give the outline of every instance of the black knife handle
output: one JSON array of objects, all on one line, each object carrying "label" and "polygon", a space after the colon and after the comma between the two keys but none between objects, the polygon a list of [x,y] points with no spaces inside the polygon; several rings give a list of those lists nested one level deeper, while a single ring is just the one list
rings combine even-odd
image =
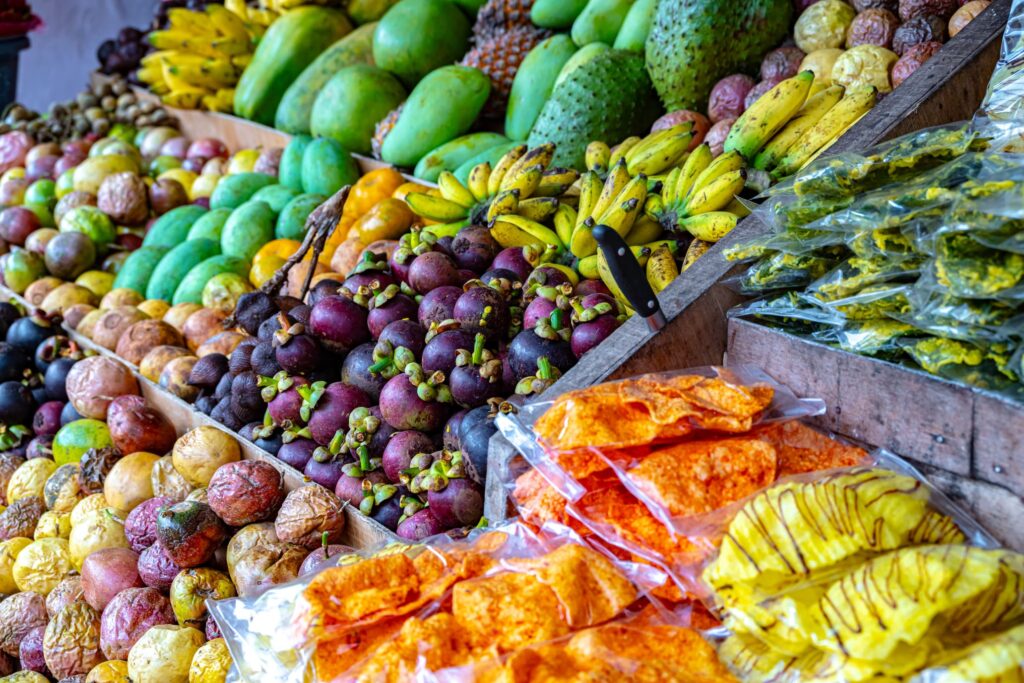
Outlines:
[{"label": "black knife handle", "polygon": [[646,318],[652,330],[657,330],[664,326],[665,320],[656,295],[647,281],[645,273],[630,248],[615,230],[605,225],[598,225],[593,228],[592,233],[604,255],[611,273],[617,285],[636,312]]}]

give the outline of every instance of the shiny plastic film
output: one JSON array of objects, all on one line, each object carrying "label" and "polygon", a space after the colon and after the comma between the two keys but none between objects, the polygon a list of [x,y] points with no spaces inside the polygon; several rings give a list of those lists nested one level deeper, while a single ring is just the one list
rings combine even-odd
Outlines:
[{"label": "shiny plastic film", "polygon": [[985,97],[974,119],[975,127],[989,132],[991,136],[998,139],[998,144],[1019,148],[1024,140],[1024,1],[1014,0],[1011,6],[1003,39],[1000,57],[989,83]]}]

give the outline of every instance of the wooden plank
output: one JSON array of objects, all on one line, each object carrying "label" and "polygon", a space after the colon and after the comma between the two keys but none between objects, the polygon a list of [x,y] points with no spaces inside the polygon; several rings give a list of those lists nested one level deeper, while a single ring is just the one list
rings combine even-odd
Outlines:
[{"label": "wooden plank", "polygon": [[[200,426],[214,427],[232,436],[239,444],[243,459],[262,461],[270,464],[282,473],[286,490],[291,491],[306,484],[310,481],[300,472],[205,414],[195,410],[194,406],[179,398],[140,374],[136,366],[80,334],[62,325],[65,334],[85,350],[117,360],[131,370],[139,383],[141,395],[170,421],[179,435]],[[355,548],[366,548],[375,547],[398,540],[397,536],[385,527],[347,504],[344,509],[346,523],[340,542]],[[33,307],[24,298],[5,287],[0,286],[0,296],[17,302],[30,311]]]},{"label": "wooden plank", "polygon": [[1009,399],[975,389],[973,417],[975,427],[972,444],[974,456],[972,477],[1008,489],[1020,496],[1024,496],[1024,422],[1021,416],[1024,406]]}]

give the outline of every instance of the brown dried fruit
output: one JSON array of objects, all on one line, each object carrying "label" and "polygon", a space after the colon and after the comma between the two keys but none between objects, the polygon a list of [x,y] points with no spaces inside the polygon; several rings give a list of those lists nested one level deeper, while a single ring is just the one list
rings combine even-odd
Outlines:
[{"label": "brown dried fruit", "polygon": [[898,8],[899,4],[898,0],[853,0],[853,6],[859,13],[869,9],[884,9],[894,14],[898,12]]},{"label": "brown dried fruit", "polygon": [[903,23],[920,16],[934,15],[946,20],[956,11],[958,4],[957,0],[900,0],[899,5],[899,16]]},{"label": "brown dried fruit", "polygon": [[55,678],[60,678],[81,675],[87,675],[90,670],[105,659],[100,649],[100,616],[89,604],[76,602],[66,606],[48,623],[44,636],[44,655],[47,666]]},{"label": "brown dried fruit", "polygon": [[141,178],[132,172],[124,172],[111,175],[104,179],[99,189],[97,201],[97,206],[116,223],[121,225],[132,226],[140,225],[145,222],[149,215],[148,194],[148,188]]},{"label": "brown dried fruit", "polygon": [[46,609],[51,619],[62,610],[66,605],[76,602],[85,602],[83,585],[81,577],[76,575],[65,578],[54,588],[46,598]]},{"label": "brown dried fruit", "polygon": [[762,81],[773,81],[777,82],[796,75],[799,71],[800,65],[806,54],[796,46],[785,46],[770,51],[764,58],[761,64],[760,73]]},{"label": "brown dried fruit", "polygon": [[770,90],[780,82],[777,80],[765,80],[758,83],[750,90],[745,99],[745,109],[750,108],[759,98]]},{"label": "brown dried fruit", "polygon": [[151,478],[154,495],[166,497],[176,502],[184,501],[189,494],[194,488],[173,465],[172,455],[168,454],[162,457],[158,462],[154,463]]},{"label": "brown dried fruit", "polygon": [[952,37],[956,35],[961,31],[976,17],[990,5],[989,0],[971,0],[961,6],[953,15],[949,20],[948,29],[949,36]]},{"label": "brown dried fruit", "polygon": [[0,453],[0,503],[7,504],[6,493],[8,484],[14,472],[25,460],[22,456],[12,452]]},{"label": "brown dried fruit", "polygon": [[38,593],[30,591],[25,591],[11,596],[0,602],[0,651],[15,657],[19,654],[19,644],[28,632],[35,628],[46,625],[49,620],[44,597]]},{"label": "brown dried fruit", "polygon": [[342,501],[330,490],[315,484],[310,484],[294,490],[287,495],[278,514],[275,524],[275,531],[280,540],[287,543],[295,543],[312,550],[323,543],[323,534],[327,533],[326,544],[340,542],[345,523]]},{"label": "brown dried fruit", "polygon": [[33,539],[36,526],[41,516],[46,510],[45,503],[41,497],[25,497],[17,500],[0,513],[0,541],[20,536]]},{"label": "brown dried fruit", "polygon": [[712,153],[715,157],[722,154],[725,141],[733,125],[737,119],[735,118],[728,118],[719,121],[712,126],[705,138],[705,143],[709,145]]},{"label": "brown dried fruit", "polygon": [[153,348],[164,345],[173,346],[184,346],[184,340],[180,332],[169,324],[159,320],[143,320],[132,325],[122,334],[117,343],[115,351],[117,355],[137,366]]},{"label": "brown dried fruit", "polygon": [[280,472],[269,463],[254,461],[239,461],[226,464],[217,469],[210,481],[207,491],[209,504],[217,515],[229,525],[237,527],[245,526],[271,517],[284,498],[283,478]]},{"label": "brown dried fruit", "polygon": [[745,100],[747,95],[756,84],[753,78],[744,74],[734,74],[721,79],[713,88],[709,97],[708,114],[710,119],[713,123],[730,118],[738,118],[745,109]]},{"label": "brown dried fruit", "polygon": [[890,11],[883,9],[870,9],[862,12],[856,16],[847,31],[846,46],[848,48],[866,44],[889,48],[892,43],[893,36],[900,23],[898,18]]},{"label": "brown dried fruit", "polygon": [[893,51],[902,56],[911,46],[922,43],[931,42],[945,43],[946,39],[946,22],[937,16],[921,16],[904,23],[894,33],[892,44]]},{"label": "brown dried fruit", "polygon": [[302,563],[309,553],[308,549],[298,545],[279,541],[259,544],[247,548],[229,567],[230,575],[239,593],[242,597],[257,595],[275,585],[286,583],[296,578]]},{"label": "brown dried fruit", "polygon": [[937,42],[929,42],[911,46],[894,65],[892,71],[892,78],[893,86],[897,87],[922,65],[942,48],[942,44]]},{"label": "brown dried fruit", "polygon": [[89,495],[103,492],[104,481],[111,468],[122,457],[122,453],[115,447],[108,447],[100,449],[89,449],[82,457],[79,463],[79,471],[78,482],[83,493]]}]

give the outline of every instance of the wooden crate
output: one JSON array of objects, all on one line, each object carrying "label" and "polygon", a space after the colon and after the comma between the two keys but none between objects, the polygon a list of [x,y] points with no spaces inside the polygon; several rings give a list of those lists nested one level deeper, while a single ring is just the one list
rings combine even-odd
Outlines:
[{"label": "wooden crate", "polygon": [[[747,218],[658,296],[668,324],[658,332],[650,331],[645,321],[634,316],[544,393],[546,398],[603,381],[644,373],[723,363],[727,344],[727,311],[743,298],[721,281],[742,269],[722,257],[726,248],[767,234],[769,227],[760,209]],[[997,0],[897,89],[892,92],[832,146],[835,153],[863,151],[880,142],[921,129],[971,118],[982,100],[1000,52],[1001,37],[1009,15],[1011,0]],[[516,456],[515,451],[499,434],[491,440],[484,514],[491,520],[502,520],[511,512],[502,483],[510,460]]]},{"label": "wooden crate", "polygon": [[821,397],[827,405],[826,414],[813,420],[818,426],[863,443],[885,448],[926,466],[936,482],[972,511],[997,536],[1010,546],[1024,550],[1024,528],[1015,522],[1024,517],[1024,404],[993,393],[939,378],[921,370],[850,353],[742,319],[729,320],[727,359],[729,365],[755,364],[799,395]]},{"label": "wooden crate", "polygon": [[[150,405],[163,414],[171,423],[179,435],[199,426],[210,426],[225,432],[235,438],[240,447],[243,459],[267,462],[276,468],[282,474],[286,490],[291,491],[309,482],[302,473],[277,458],[196,409],[191,405],[140,374],[138,368],[114,353],[72,330],[64,327],[64,333],[81,347],[94,353],[112,358],[131,369],[139,384],[142,395]],[[390,530],[350,506],[344,508],[346,520],[345,528],[340,543],[356,548],[376,547],[386,543],[399,540]],[[33,307],[22,297],[5,287],[0,286],[0,296],[5,300],[13,300],[30,311]]]}]

